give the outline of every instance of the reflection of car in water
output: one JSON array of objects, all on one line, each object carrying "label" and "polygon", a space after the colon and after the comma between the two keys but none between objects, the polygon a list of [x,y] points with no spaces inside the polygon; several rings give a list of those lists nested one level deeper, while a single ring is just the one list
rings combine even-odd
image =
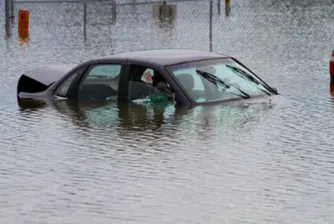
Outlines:
[{"label": "reflection of car in water", "polygon": [[[117,134],[126,138],[130,136],[138,138],[137,134],[145,136],[153,131],[162,135],[155,134],[154,137],[166,137],[166,134],[171,135],[171,139],[177,136],[187,136],[192,130],[194,135],[201,135],[197,138],[204,139],[206,134],[212,134],[211,130],[206,133],[206,130],[210,130],[215,127],[222,136],[224,131],[247,125],[247,123],[253,123],[263,117],[263,113],[273,107],[273,104],[265,103],[250,104],[243,106],[230,106],[222,107],[219,105],[200,106],[189,109],[188,107],[171,105],[167,102],[162,102],[151,104],[112,104],[104,102],[83,102],[59,101],[54,101],[51,103],[36,103],[36,100],[21,100],[20,105],[23,111],[26,108],[34,108],[36,109],[47,105],[56,109],[61,115],[54,113],[50,116],[56,115],[57,119],[64,119],[66,127],[70,121],[74,128],[73,130],[81,134],[90,133],[94,132],[94,135],[98,135],[105,136],[111,134]],[[46,113],[46,118],[48,123],[53,119]]]},{"label": "reflection of car in water", "polygon": [[[125,130],[138,131],[150,129],[155,130],[166,124],[172,124],[181,120],[184,115],[188,113],[188,108],[180,106],[176,107],[166,102],[162,102],[153,104],[111,104],[103,102],[88,103],[84,102],[59,101],[55,101],[49,105],[53,107],[58,111],[71,118],[72,122],[81,127],[83,126],[92,127],[114,129],[120,131]],[[22,108],[28,108],[33,101],[26,101],[25,105],[21,105]],[[36,108],[38,106],[34,105],[32,107]]]},{"label": "reflection of car in water", "polygon": [[271,87],[233,57],[229,57],[209,52],[186,50],[151,50],[118,54],[90,61],[77,65],[60,65],[48,66],[25,72],[18,81],[17,94],[19,100],[27,98],[48,100],[93,101],[128,103],[130,102],[141,103],[164,101],[174,104],[183,105],[194,105],[218,103],[244,102],[271,99],[274,95],[278,95],[277,91]]}]

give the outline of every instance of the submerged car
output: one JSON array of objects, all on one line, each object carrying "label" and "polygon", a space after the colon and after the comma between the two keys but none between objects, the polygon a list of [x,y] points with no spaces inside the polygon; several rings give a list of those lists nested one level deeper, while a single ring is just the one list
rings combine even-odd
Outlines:
[{"label": "submerged car", "polygon": [[44,99],[86,101],[111,101],[123,103],[169,101],[182,105],[192,105],[227,102],[232,102],[271,97],[278,94],[277,90],[266,83],[249,69],[235,58],[210,52],[191,50],[151,50],[122,53],[87,61],[77,65],[68,64],[58,65],[49,65],[25,72],[19,79],[17,87],[17,99]]}]

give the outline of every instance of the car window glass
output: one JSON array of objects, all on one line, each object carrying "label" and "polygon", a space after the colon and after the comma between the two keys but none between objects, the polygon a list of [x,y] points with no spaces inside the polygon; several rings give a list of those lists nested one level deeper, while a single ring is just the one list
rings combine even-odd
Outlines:
[{"label": "car window glass", "polygon": [[61,83],[57,89],[56,89],[55,93],[56,95],[65,97],[66,96],[70,86],[73,80],[76,78],[77,74],[79,74],[81,70],[80,68],[79,70],[75,72],[65,79],[62,84]]},{"label": "car window glass", "polygon": [[81,100],[106,100],[115,101],[117,97],[119,76],[121,69],[121,65],[117,64],[106,64],[102,65],[96,65],[90,68],[81,83],[79,87],[78,98]]},{"label": "car window glass", "polygon": [[172,97],[173,93],[160,89],[158,84],[164,83],[168,89],[168,83],[164,79],[159,72],[149,67],[145,66],[132,65],[130,66],[129,87],[129,91],[130,101],[144,101],[167,100]]},{"label": "car window glass", "polygon": [[203,101],[203,100],[205,98],[201,97],[205,95],[205,87],[202,80],[200,76],[197,75],[196,70],[195,68],[181,68],[183,69],[175,70],[173,73],[177,78],[180,83],[187,92],[192,98],[198,102]]},{"label": "car window glass", "polygon": [[89,75],[86,77],[85,81],[88,82],[93,79],[101,79],[106,78],[111,79],[115,78],[120,74],[121,66],[119,65],[97,65],[99,66],[95,66],[89,71]]},{"label": "car window glass", "polygon": [[214,60],[210,60],[201,62],[197,62],[180,65],[175,65],[171,72],[178,78],[178,80],[195,102],[207,102],[219,100],[229,100],[241,98],[247,98],[267,94],[265,89],[253,76],[243,69],[241,65],[238,65],[230,59],[218,59]]},{"label": "car window glass", "polygon": [[[202,81],[200,77],[196,73],[196,69],[194,68],[185,68],[187,69],[183,69],[175,71],[174,74],[176,77],[180,77],[184,74],[188,74],[191,75],[194,82],[194,84],[192,90],[204,91],[204,89],[205,89]],[[188,80],[180,79],[179,80],[184,87],[188,86],[187,85],[185,82],[189,81]]]},{"label": "car window glass", "polygon": [[223,80],[229,83],[237,86],[249,94],[253,95],[257,95],[262,93],[260,89],[255,86],[253,82],[246,81],[244,81],[248,79],[243,78],[232,71],[227,67],[223,64],[212,65],[216,70],[215,75],[216,75]]}]

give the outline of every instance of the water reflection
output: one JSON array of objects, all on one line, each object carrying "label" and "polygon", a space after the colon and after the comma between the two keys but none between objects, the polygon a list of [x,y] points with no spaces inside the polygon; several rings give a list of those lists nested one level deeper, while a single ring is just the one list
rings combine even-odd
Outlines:
[{"label": "water reflection", "polygon": [[30,42],[29,33],[22,33],[24,34],[20,34],[18,40],[19,38],[19,46],[27,45],[25,46],[30,47]]},{"label": "water reflection", "polygon": [[265,102],[241,104],[223,105],[211,105],[190,107],[178,106],[168,103],[132,104],[124,104],[93,102],[53,101],[33,100],[26,100],[20,99],[18,103],[21,111],[34,110],[38,110],[47,107],[53,108],[56,111],[69,118],[72,123],[77,127],[85,128],[84,130],[96,129],[103,130],[115,131],[121,136],[137,132],[147,132],[166,131],[170,128],[176,131],[184,132],[188,130],[201,138],[205,139],[206,134],[203,135],[204,132],[212,134],[212,130],[219,130],[220,134],[228,132],[234,129],[246,129],[248,123],[255,123],[261,118],[261,114],[265,114],[276,105],[269,101]]},{"label": "water reflection", "polygon": [[111,128],[120,131],[120,134],[127,131],[137,131],[156,130],[166,124],[176,120],[180,120],[183,115],[187,113],[188,108],[180,106],[175,107],[175,105],[166,103],[146,104],[119,104],[83,102],[60,101],[56,101],[51,104],[56,110],[70,117],[73,123],[79,126],[83,126],[93,128]]}]

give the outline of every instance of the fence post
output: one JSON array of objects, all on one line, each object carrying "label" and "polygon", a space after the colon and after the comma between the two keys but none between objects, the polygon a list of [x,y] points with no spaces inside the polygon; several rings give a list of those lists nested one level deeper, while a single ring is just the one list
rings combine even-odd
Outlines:
[{"label": "fence post", "polygon": [[210,17],[209,32],[209,38],[210,52],[212,52],[212,28],[213,12],[213,0],[210,0]]},{"label": "fence post", "polygon": [[10,20],[10,1],[12,0],[5,0],[5,28],[6,36],[9,37],[10,35],[10,23],[9,18]]},{"label": "fence post", "polygon": [[84,42],[86,42],[87,38],[86,28],[87,22],[87,4],[85,0],[84,2],[84,6],[83,21],[83,28]]},{"label": "fence post", "polygon": [[112,2],[112,23],[115,23],[116,21],[116,4],[115,0],[110,1]]},{"label": "fence post", "polygon": [[11,7],[11,18],[13,19],[15,17],[14,14],[14,0],[11,0],[11,5],[10,3]]},{"label": "fence post", "polygon": [[230,16],[231,6],[231,1],[229,0],[225,0],[225,14],[226,16]]},{"label": "fence post", "polygon": [[217,0],[217,4],[218,14],[221,15],[221,0]]}]

